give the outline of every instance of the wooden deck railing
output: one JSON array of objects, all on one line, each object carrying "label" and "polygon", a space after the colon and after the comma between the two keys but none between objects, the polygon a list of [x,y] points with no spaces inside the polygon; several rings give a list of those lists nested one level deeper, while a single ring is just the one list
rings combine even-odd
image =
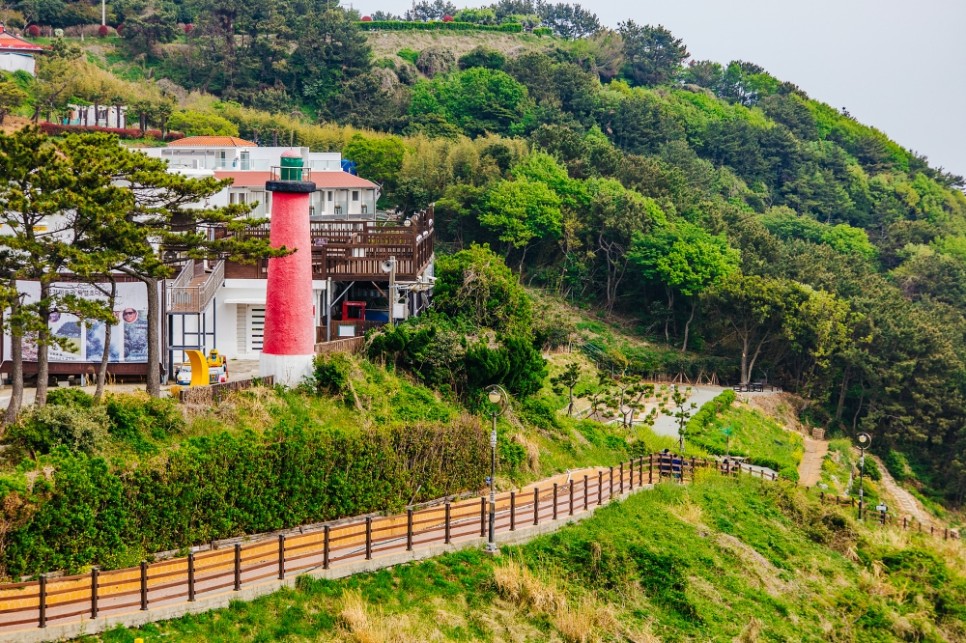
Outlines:
[{"label": "wooden deck railing", "polygon": [[[313,278],[319,280],[331,278],[341,281],[366,280],[373,279],[381,281],[389,280],[383,268],[383,262],[395,256],[397,280],[416,280],[433,259],[435,234],[431,219],[425,223],[408,226],[392,225],[371,221],[311,222]],[[267,259],[252,264],[229,263],[227,270],[227,278],[267,278]],[[244,236],[256,238],[268,238],[270,229],[266,224],[246,229]]]}]

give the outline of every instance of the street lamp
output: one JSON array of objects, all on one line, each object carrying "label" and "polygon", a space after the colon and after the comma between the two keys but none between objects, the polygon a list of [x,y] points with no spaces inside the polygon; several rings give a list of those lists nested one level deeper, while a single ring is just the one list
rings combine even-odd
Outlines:
[{"label": "street lamp", "polygon": [[860,451],[860,463],[859,494],[858,517],[861,520],[863,516],[864,502],[864,490],[863,486],[864,470],[865,452],[871,444],[871,436],[864,432],[858,434],[856,438],[858,447]]},{"label": "street lamp", "polygon": [[485,390],[490,406],[490,413],[492,420],[492,427],[490,439],[491,451],[491,464],[489,509],[488,542],[486,551],[495,555],[498,551],[495,541],[495,516],[496,512],[495,491],[496,458],[497,444],[497,418],[505,412],[508,404],[508,396],[505,390],[499,385],[490,385]]}]

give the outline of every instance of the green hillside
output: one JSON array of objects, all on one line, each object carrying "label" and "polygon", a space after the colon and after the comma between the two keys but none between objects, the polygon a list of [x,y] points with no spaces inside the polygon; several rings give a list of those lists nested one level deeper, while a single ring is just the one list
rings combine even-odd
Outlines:
[{"label": "green hillside", "polygon": [[689,488],[666,484],[604,509],[587,521],[519,547],[507,547],[497,559],[476,551],[445,555],[439,559],[337,581],[302,579],[297,588],[221,610],[129,631],[119,629],[103,635],[102,640],[130,642],[135,637],[191,641],[320,640],[385,641],[436,640],[475,641],[675,641],[694,640],[897,641],[901,640],[952,641],[966,637],[966,580],[962,547],[933,539],[860,526],[843,514],[817,505],[802,492],[789,486],[712,477]]},{"label": "green hillside", "polygon": [[[125,141],[152,146],[181,135],[234,134],[264,144],[337,151],[383,188],[379,207],[405,217],[433,206],[437,244],[433,306],[426,315],[369,333],[363,355],[320,358],[313,380],[296,391],[253,389],[214,409],[192,409],[144,396],[94,399],[63,390],[2,426],[0,460],[0,577],[126,566],[162,550],[363,513],[479,490],[488,468],[486,385],[499,384],[509,392],[511,411],[500,418],[498,486],[505,488],[578,466],[609,464],[676,445],[649,430],[657,411],[683,415],[689,402],[663,381],[769,382],[797,395],[794,425],[823,428],[834,439],[821,478],[830,491],[855,493],[853,437],[869,431],[875,451],[897,479],[951,524],[957,524],[966,494],[966,202],[963,180],[850,116],[748,61],[693,61],[685,44],[664,28],[628,21],[607,30],[587,10],[521,0],[461,11],[442,0],[414,4],[407,17],[374,14],[372,23],[333,2],[110,2],[107,29],[98,29],[95,2],[5,2],[0,20],[48,45],[35,79],[23,73],[0,76],[0,121],[7,132],[35,122],[61,148],[43,147],[56,167],[115,147],[111,138],[70,136],[58,125],[72,104],[128,105],[128,127],[112,133]],[[337,637],[485,639],[664,639],[957,640],[964,637],[962,550],[863,527],[785,486],[706,481],[690,489],[661,488],[495,561],[470,553],[338,583],[305,581],[298,591],[149,630],[194,640]],[[686,424],[688,453],[740,455],[796,478],[802,440],[745,403],[719,406]],[[69,253],[55,267],[38,251],[35,272],[92,269],[93,253]],[[20,137],[1,134],[0,169],[28,166]],[[46,326],[42,312],[28,305],[4,322],[27,333]],[[3,305],[12,305],[18,268],[0,251]]]}]

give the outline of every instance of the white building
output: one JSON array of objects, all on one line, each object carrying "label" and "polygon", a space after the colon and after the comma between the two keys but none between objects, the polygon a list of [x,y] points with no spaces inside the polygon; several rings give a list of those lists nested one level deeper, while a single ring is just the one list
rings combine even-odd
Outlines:
[{"label": "white building", "polygon": [[[304,177],[318,186],[310,196],[313,290],[318,341],[358,336],[392,317],[401,320],[425,308],[432,282],[434,230],[431,211],[400,223],[376,215],[379,185],[343,171],[340,153],[312,153],[306,148],[297,148],[311,174]],[[267,259],[251,264],[222,261],[188,261],[173,279],[166,280],[162,296],[164,323],[161,352],[169,376],[187,348],[217,349],[231,359],[257,359],[262,348],[267,286]],[[171,171],[198,178],[212,176],[234,182],[201,205],[214,207],[237,203],[258,203],[253,215],[265,218],[265,224],[248,230],[245,235],[267,237],[272,196],[264,188],[288,147],[263,148],[233,137],[193,137],[164,148],[141,149],[146,155],[167,160]],[[119,321],[112,332],[110,372],[120,375],[142,376],[150,366],[146,362],[146,292],[143,285],[119,275],[121,285],[115,313]],[[54,353],[50,373],[60,376],[93,372],[104,346],[104,325],[85,323],[65,314],[51,321],[52,332],[67,339],[71,349]],[[55,287],[87,297],[106,298],[101,291],[66,279]],[[9,339],[0,345],[0,372],[9,372]],[[63,227],[55,216],[42,223],[49,232]],[[24,369],[31,372],[29,355]],[[25,292],[34,285],[24,284]]]},{"label": "white building", "polygon": [[[318,340],[359,336],[367,329],[389,319],[390,292],[394,294],[393,318],[401,319],[417,313],[427,305],[431,281],[434,237],[432,215],[417,217],[402,224],[378,220],[376,206],[381,191],[378,184],[343,171],[340,153],[316,153],[304,147],[261,147],[237,137],[204,136],[182,139],[164,147],[141,150],[150,156],[168,161],[171,170],[232,180],[232,185],[208,200],[210,207],[238,203],[257,203],[252,215],[270,219],[271,195],[264,186],[278,171],[283,153],[296,150],[310,173],[304,178],[316,184],[316,191],[309,196],[312,233],[313,295]],[[189,262],[166,289],[168,366],[179,360],[181,351],[192,347],[216,348],[231,359],[257,359],[262,348],[267,282],[267,260],[252,265],[229,262]],[[249,233],[262,236],[269,234],[267,223]],[[386,265],[395,261],[392,284]],[[341,304],[352,301],[351,315]],[[367,305],[365,314],[360,313],[362,303]]]},{"label": "white building", "polygon": [[35,76],[35,56],[43,52],[43,47],[33,44],[6,30],[4,26],[0,23],[0,70],[8,72],[24,71]]}]

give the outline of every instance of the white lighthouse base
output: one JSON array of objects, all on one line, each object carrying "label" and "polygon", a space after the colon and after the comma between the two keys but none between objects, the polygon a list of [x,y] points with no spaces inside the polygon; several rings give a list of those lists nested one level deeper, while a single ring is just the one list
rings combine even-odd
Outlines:
[{"label": "white lighthouse base", "polygon": [[259,377],[274,376],[274,383],[293,388],[305,383],[313,375],[314,354],[306,355],[275,355],[262,352],[259,363]]}]

